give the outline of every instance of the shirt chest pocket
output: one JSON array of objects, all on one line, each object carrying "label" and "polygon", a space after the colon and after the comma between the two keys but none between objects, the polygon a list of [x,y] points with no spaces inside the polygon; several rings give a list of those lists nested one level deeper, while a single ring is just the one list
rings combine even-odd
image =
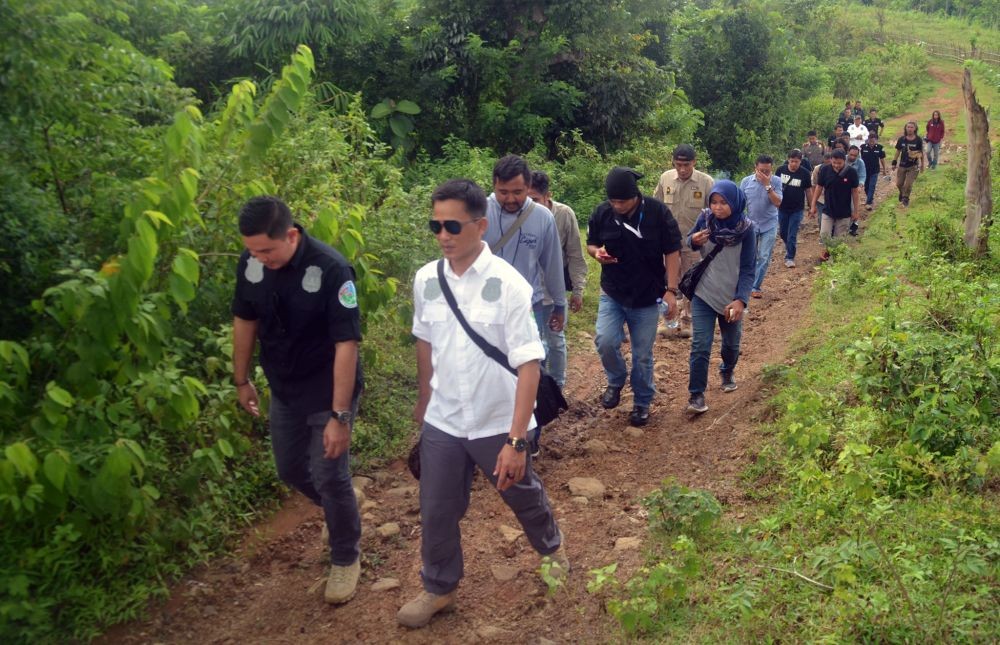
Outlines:
[{"label": "shirt chest pocket", "polygon": [[420,318],[422,322],[431,324],[436,323],[442,323],[446,321],[450,311],[446,303],[440,302],[430,302],[425,304],[421,311]]},{"label": "shirt chest pocket", "polygon": [[669,206],[675,203],[675,189],[671,189],[665,192],[662,199],[663,203]]}]

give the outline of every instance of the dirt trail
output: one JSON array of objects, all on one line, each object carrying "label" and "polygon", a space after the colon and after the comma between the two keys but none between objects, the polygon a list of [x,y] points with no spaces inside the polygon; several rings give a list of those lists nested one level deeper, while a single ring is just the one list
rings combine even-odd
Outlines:
[{"label": "dirt trail", "polygon": [[[617,626],[586,588],[589,570],[617,561],[622,580],[644,563],[642,549],[613,552],[617,537],[648,538],[640,499],[670,476],[686,485],[710,490],[723,504],[728,514],[740,520],[753,512],[752,502],[744,495],[739,474],[753,461],[761,439],[757,429],[764,411],[761,373],[765,365],[795,360],[787,355],[789,339],[801,326],[823,323],[808,318],[820,250],[816,221],[807,217],[800,232],[797,269],[783,267],[784,246],[778,241],[762,300],[753,300],[745,325],[735,393],[722,394],[718,377],[718,335],[714,344],[707,399],[710,411],[693,419],[686,412],[689,341],[677,339],[659,340],[655,349],[657,394],[649,425],[638,432],[626,424],[632,396],[626,388],[620,408],[604,411],[596,402],[606,380],[590,341],[571,354],[567,392],[573,409],[547,430],[538,468],[563,529],[573,570],[564,588],[550,598],[535,572],[539,560],[522,536],[511,542],[502,535],[501,526],[516,527],[516,520],[481,476],[476,479],[471,507],[462,527],[466,569],[456,612],[438,617],[426,628],[413,631],[396,626],[395,611],[419,591],[419,512],[415,486],[401,461],[369,476],[374,480],[365,490],[362,580],[356,598],[342,607],[330,607],[321,600],[327,564],[320,543],[320,513],[296,495],[232,558],[214,563],[177,585],[170,600],[151,609],[147,620],[119,626],[100,639],[104,642],[211,643],[301,643],[396,642],[400,643],[521,642],[595,643],[615,640]],[[573,500],[566,482],[576,476],[597,477],[607,488],[603,499],[583,504]],[[960,113],[940,91],[930,102],[954,123]],[[393,591],[374,591],[371,584],[382,578],[397,578],[401,586]],[[877,202],[895,201],[895,191],[888,179],[881,182]],[[386,539],[377,535],[377,526],[396,521],[401,532]],[[597,438],[609,446],[607,452],[589,452],[584,443]]]}]

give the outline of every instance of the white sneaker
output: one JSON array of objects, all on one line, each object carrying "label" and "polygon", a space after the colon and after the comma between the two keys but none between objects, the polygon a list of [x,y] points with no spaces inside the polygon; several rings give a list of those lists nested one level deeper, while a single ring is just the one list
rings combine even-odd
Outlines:
[{"label": "white sneaker", "polygon": [[794,260],[792,259],[786,259],[784,265],[785,263],[786,268],[794,268],[796,265]]}]

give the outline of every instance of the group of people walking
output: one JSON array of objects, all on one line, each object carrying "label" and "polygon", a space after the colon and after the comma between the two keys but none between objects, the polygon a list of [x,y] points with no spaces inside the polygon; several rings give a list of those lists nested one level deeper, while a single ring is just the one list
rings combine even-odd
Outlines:
[{"label": "group of people walking", "polygon": [[[608,382],[598,401],[605,409],[617,408],[627,381],[634,397],[628,423],[647,425],[654,396],[653,349],[658,332],[691,339],[687,411],[705,413],[711,351],[717,325],[721,335],[720,390],[734,392],[744,315],[753,298],[761,298],[776,237],[785,241],[785,266],[794,269],[798,229],[805,212],[822,212],[821,232],[830,239],[843,235],[860,213],[858,168],[886,171],[876,110],[861,124],[859,102],[845,110],[849,140],[834,139],[829,151],[811,131],[803,150],[793,150],[775,171],[772,157],[758,156],[753,173],[737,183],[697,171],[694,147],[678,145],[652,196],[637,187],[642,175],[631,168],[614,167],[605,178],[606,199],[591,212],[584,242],[573,209],[554,200],[549,177],[512,154],[497,161],[492,172],[492,195],[467,178],[447,181],[433,191],[428,225],[442,256],[424,265],[414,276],[412,333],[416,339],[417,393],[414,417],[420,428],[421,592],[397,612],[399,624],[417,628],[454,606],[464,567],[459,524],[468,507],[473,473],[478,467],[510,507],[553,578],[562,578],[571,571],[563,535],[532,461],[538,456],[541,430],[532,411],[543,369],[562,387],[566,379],[565,317],[581,310],[587,270],[583,249],[601,266],[595,345]],[[358,350],[362,331],[353,268],[338,251],[310,237],[279,198],[252,198],[240,211],[239,228],[246,251],[239,259],[233,303],[233,375],[240,405],[253,416],[261,413],[252,367],[255,347],[270,388],[270,432],[279,477],[324,509],[324,536],[332,564],[324,596],[329,603],[345,603],[354,596],[360,573],[360,519],[349,467],[351,433],[364,383]],[[923,164],[921,141],[912,122],[896,144],[901,202],[908,203],[911,164]],[[631,347],[631,369],[622,352],[626,329]]]}]

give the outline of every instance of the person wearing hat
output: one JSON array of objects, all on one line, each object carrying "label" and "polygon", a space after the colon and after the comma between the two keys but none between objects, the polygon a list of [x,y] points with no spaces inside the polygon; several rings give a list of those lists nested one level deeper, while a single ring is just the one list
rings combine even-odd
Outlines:
[{"label": "person wearing hat", "polygon": [[[664,203],[674,216],[683,235],[692,229],[701,211],[708,206],[708,197],[714,183],[711,176],[695,169],[696,160],[694,147],[689,144],[679,144],[672,153],[673,168],[662,173],[654,192],[654,197]],[[690,322],[690,303],[682,296],[678,296],[681,317],[677,329],[677,334],[683,338],[691,337]],[[690,249],[682,249],[680,256],[680,270],[682,275],[695,264],[700,261],[700,254]],[[666,328],[662,320],[657,334],[666,335]]]},{"label": "person wearing hat", "polygon": [[601,266],[601,293],[599,298],[595,344],[607,377],[607,386],[601,397],[601,405],[609,410],[618,406],[628,373],[621,348],[624,338],[623,325],[628,325],[632,354],[630,381],[634,397],[629,422],[636,427],[646,425],[655,388],[653,377],[653,347],[659,315],[658,301],[668,304],[668,317],[672,319],[677,315],[676,297],[679,292],[681,235],[676,221],[669,208],[657,198],[642,195],[636,182],[643,176],[631,168],[615,167],[608,174],[606,180],[607,199],[595,208],[588,222],[587,251]]}]

